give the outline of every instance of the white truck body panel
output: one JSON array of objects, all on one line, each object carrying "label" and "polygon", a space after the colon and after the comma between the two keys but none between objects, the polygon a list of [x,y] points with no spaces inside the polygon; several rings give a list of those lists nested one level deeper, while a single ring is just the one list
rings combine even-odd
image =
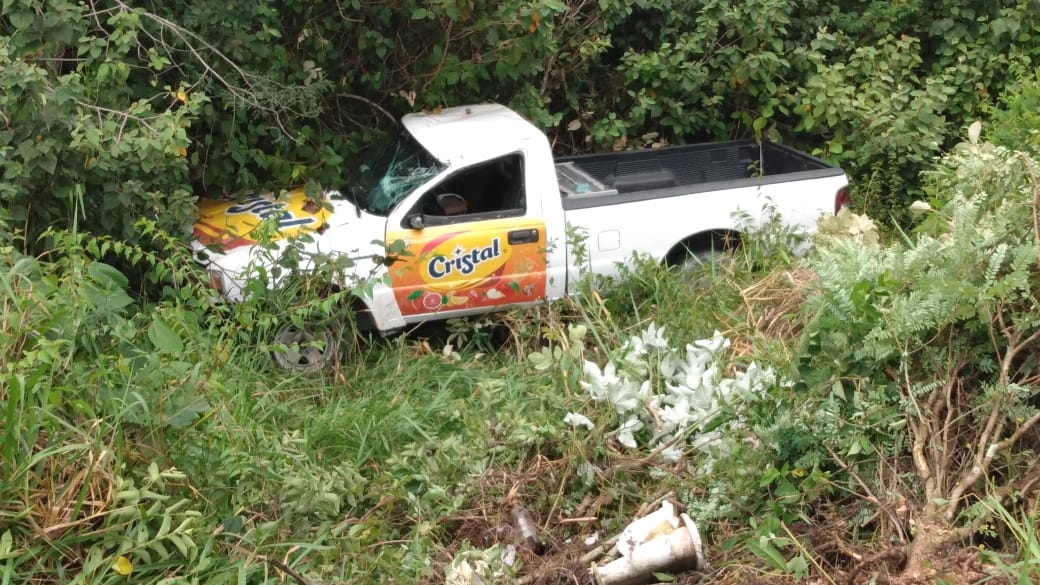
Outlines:
[{"label": "white truck body panel", "polygon": [[452,168],[458,168],[489,160],[516,150],[523,144],[531,142],[548,144],[545,135],[513,111],[496,104],[481,104],[445,109],[435,112],[424,112],[408,114],[402,118],[402,125],[420,144],[436,158]]},{"label": "white truck body panel", "polygon": [[[816,218],[833,211],[833,195],[826,197],[808,197],[813,192],[832,194],[845,185],[844,177],[826,177],[812,180],[809,186],[803,181],[731,188],[706,194],[654,199],[565,211],[566,221],[586,233],[591,273],[612,276],[617,274],[619,263],[623,264],[637,253],[648,255],[660,263],[682,238],[693,233],[732,231],[737,228],[734,214],[745,213],[749,221],[747,227],[754,228],[762,223],[769,208],[775,208],[788,226],[797,231],[809,233],[815,229]],[[690,232],[691,226],[696,226],[696,232]]]}]

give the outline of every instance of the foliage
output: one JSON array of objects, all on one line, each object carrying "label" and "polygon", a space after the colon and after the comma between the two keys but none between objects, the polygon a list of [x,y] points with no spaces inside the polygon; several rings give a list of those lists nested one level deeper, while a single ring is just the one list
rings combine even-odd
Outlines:
[{"label": "foliage", "polygon": [[[0,395],[0,572],[39,582],[116,582],[131,575],[136,583],[250,581],[280,567],[345,581],[375,575],[430,575],[429,557],[437,554],[429,539],[442,537],[441,520],[460,511],[472,490],[465,479],[486,469],[485,457],[472,458],[471,449],[493,459],[537,446],[545,417],[524,382],[487,370],[487,361],[455,362],[438,352],[414,357],[411,346],[386,347],[364,367],[371,374],[347,391],[330,381],[324,389],[307,379],[278,379],[267,367],[269,346],[255,341],[288,317],[321,309],[314,295],[271,313],[272,297],[241,304],[233,315],[222,315],[208,304],[206,291],[198,286],[188,250],[151,226],[139,226],[139,232],[157,240],[144,249],[105,238],[57,232],[47,234],[54,247],[41,257],[24,256],[8,246],[2,284],[4,309]],[[145,266],[164,297],[147,307],[127,291],[128,280],[99,257]],[[486,413],[498,413],[503,430],[478,443],[462,440],[487,424]],[[384,542],[414,538],[415,546],[372,553]],[[417,525],[367,513],[385,507],[388,514],[423,519]],[[402,362],[412,363],[406,376],[399,371]]]},{"label": "foliage", "polygon": [[[1016,576],[1035,574],[1035,532],[1023,511],[1034,505],[1036,396],[1037,163],[1025,150],[1036,148],[1036,1],[784,2],[507,1],[302,3],[277,1],[236,7],[213,1],[141,4],[12,0],[0,12],[0,265],[0,581],[140,583],[435,580],[472,558],[501,567],[506,549],[472,543],[473,534],[505,534],[490,522],[518,501],[540,514],[555,543],[608,533],[637,513],[639,503],[672,492],[699,521],[711,521],[710,552],[804,578],[815,558],[793,529],[839,514],[897,544],[910,540],[897,505],[921,503],[917,520],[940,521],[952,540],[997,524],[1013,539],[1004,569]],[[352,336],[342,310],[362,288],[328,288],[349,266],[313,259],[329,269],[302,276],[279,263],[254,281],[254,299],[233,308],[211,306],[183,239],[196,193],[232,193],[265,186],[337,187],[352,156],[401,112],[488,100],[507,102],[545,129],[560,152],[748,136],[792,142],[845,165],[852,172],[859,202],[881,221],[918,212],[917,228],[886,242],[866,215],[847,214],[830,221],[805,267],[787,253],[790,235],[765,229],[748,236],[732,261],[681,274],[638,258],[611,282],[587,280],[574,301],[502,317],[507,345],[485,327],[454,325],[444,345],[432,338],[375,341],[324,377],[289,377],[268,368],[271,333],[282,324],[317,318]],[[616,442],[617,405],[592,401],[604,388],[676,388],[683,352],[644,333],[648,323],[666,323],[672,340],[706,339],[717,329],[732,343],[724,380],[759,364],[782,380],[697,429],[719,435],[730,450],[705,474],[699,456],[670,461]],[[630,433],[635,444],[664,446],[644,402],[625,412],[649,427]],[[963,146],[955,138],[982,112],[996,120],[983,144],[975,127]],[[306,259],[292,246],[269,251],[289,263]],[[594,526],[553,521],[565,515],[599,517]],[[566,413],[583,413],[593,430],[565,424]],[[139,269],[143,285],[132,284],[116,266]],[[269,294],[265,278],[288,284]],[[523,574],[523,561],[502,571]]]},{"label": "foliage", "polygon": [[194,200],[188,182],[189,128],[207,100],[206,94],[189,90],[189,80],[176,78],[176,63],[141,42],[147,35],[138,11],[101,9],[60,0],[34,2],[4,2],[0,33],[0,162],[3,170],[0,199],[11,226],[26,231],[28,245],[48,226],[70,226],[78,222],[89,229],[132,241],[141,236],[132,229],[138,219],[149,218],[172,233],[185,233],[193,215]]},{"label": "foliage", "polygon": [[936,154],[953,144],[957,136],[1003,88],[1015,84],[1015,71],[1037,59],[1033,39],[1037,33],[1036,6],[1032,1],[993,3],[983,6],[960,0],[941,3],[913,2],[894,4],[871,2],[858,16],[845,7],[836,9],[799,51],[810,66],[797,96],[795,132],[808,132],[822,139],[816,151],[843,164],[867,191],[859,195],[873,216],[907,222],[906,205],[923,194],[916,178]]},{"label": "foliage", "polygon": [[132,237],[134,220],[148,216],[173,233],[184,233],[190,219],[191,193],[227,194],[252,189],[306,185],[313,191],[341,187],[344,166],[394,118],[407,111],[486,101],[507,102],[547,131],[560,152],[749,136],[794,142],[844,165],[855,178],[857,203],[884,220],[905,218],[904,207],[921,192],[917,174],[999,95],[1030,77],[1036,66],[1037,1],[1009,0],[978,6],[968,0],[885,2],[818,1],[796,5],[778,0],[684,2],[516,0],[505,2],[353,2],[331,7],[292,1],[268,2],[230,11],[222,2],[158,3],[136,7],[101,0],[79,5],[62,0],[27,0],[4,3],[1,44],[4,184],[0,193],[16,225],[34,235],[48,225],[69,224],[78,211],[87,230]]},{"label": "foliage", "polygon": [[[875,246],[844,239],[824,238],[813,264],[820,274],[820,291],[811,301],[812,324],[807,328],[799,366],[806,388],[818,397],[836,393],[846,404],[841,431],[855,435],[863,422],[867,431],[856,452],[870,451],[886,459],[900,456],[894,445],[904,445],[911,455],[910,469],[917,479],[900,486],[906,496],[919,489],[924,493],[921,521],[959,527],[945,536],[954,540],[972,532],[990,512],[971,505],[985,480],[993,483],[998,494],[1011,494],[1036,475],[1035,458],[1021,440],[1040,419],[1035,406],[1037,373],[1032,355],[1036,348],[1035,279],[1040,243],[1036,227],[1039,166],[1029,155],[979,141],[980,128],[975,124],[967,141],[941,160],[930,175],[932,203],[914,206],[929,215],[906,240]],[[836,458],[854,454],[835,444],[831,448]],[[901,417],[882,424],[895,411]]]},{"label": "foliage", "polygon": [[1040,152],[1040,68],[1031,76],[1025,76],[1001,98],[1000,107],[992,108],[989,112],[989,120],[991,125],[987,127],[987,137],[992,143],[1016,150],[1024,150],[1036,157]]},{"label": "foliage", "polygon": [[[647,448],[671,463],[680,460],[688,448],[704,451],[703,469],[710,471],[717,461],[727,456],[733,447],[722,440],[724,421],[739,417],[740,403],[754,400],[775,381],[771,369],[761,369],[754,362],[731,377],[722,377],[720,363],[721,355],[729,342],[717,331],[712,338],[686,344],[684,353],[672,348],[661,329],[652,324],[639,335],[628,338],[603,368],[587,360],[584,365],[584,378],[580,383],[594,402],[606,402],[623,421],[612,434],[620,444],[630,449]],[[573,426],[585,426],[591,431],[595,426],[591,420],[579,413],[569,413],[564,420]]]},{"label": "foliage", "polygon": [[[213,563],[213,537],[201,528],[202,513],[183,488],[184,475],[161,460],[165,430],[188,428],[209,412],[220,377],[213,369],[227,356],[197,353],[208,328],[182,258],[161,259],[142,248],[107,239],[55,232],[47,235],[56,245],[44,260],[19,254],[8,245],[0,283],[4,309],[0,391],[4,428],[0,451],[0,473],[6,478],[0,489],[0,551],[6,573],[33,580],[40,576],[55,582],[108,582],[130,573],[143,578],[162,574],[179,565],[185,574],[224,575],[235,569]],[[149,266],[152,281],[168,290],[168,309],[160,313],[138,313],[127,289],[127,278],[100,258],[109,256]]]},{"label": "foliage", "polygon": [[1017,509],[1015,505],[1020,502],[1011,501],[1011,506],[1006,505],[996,498],[990,498],[984,503],[992,512],[997,521],[1006,528],[1018,546],[1018,554],[1013,557],[997,554],[994,564],[1000,573],[1017,583],[1028,583],[1040,578],[1040,539],[1035,522],[1035,510]]}]

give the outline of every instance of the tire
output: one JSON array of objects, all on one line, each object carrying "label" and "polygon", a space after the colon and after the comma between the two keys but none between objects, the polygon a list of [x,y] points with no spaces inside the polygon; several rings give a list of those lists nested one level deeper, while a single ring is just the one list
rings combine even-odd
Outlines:
[{"label": "tire", "polygon": [[734,250],[728,247],[724,247],[712,249],[689,249],[684,246],[683,253],[681,260],[677,263],[677,267],[682,270],[687,271],[697,270],[707,268],[717,268],[722,266],[733,259]]},{"label": "tire", "polygon": [[312,373],[324,371],[335,365],[338,357],[338,336],[327,326],[306,324],[302,328],[291,323],[282,326],[275,335],[274,344],[282,347],[271,351],[273,361],[278,368],[286,371],[298,373]]}]

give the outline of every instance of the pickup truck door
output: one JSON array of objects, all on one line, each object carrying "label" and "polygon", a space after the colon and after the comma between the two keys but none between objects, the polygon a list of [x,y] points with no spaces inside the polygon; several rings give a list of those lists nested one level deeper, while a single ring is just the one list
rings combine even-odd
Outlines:
[{"label": "pickup truck door", "polygon": [[546,297],[546,226],[542,217],[528,216],[524,193],[523,158],[519,153],[456,172],[429,190],[403,214],[391,216],[386,242],[404,241],[405,251],[387,271],[400,312],[410,322],[436,315],[442,317],[484,312],[490,308],[536,302]]}]

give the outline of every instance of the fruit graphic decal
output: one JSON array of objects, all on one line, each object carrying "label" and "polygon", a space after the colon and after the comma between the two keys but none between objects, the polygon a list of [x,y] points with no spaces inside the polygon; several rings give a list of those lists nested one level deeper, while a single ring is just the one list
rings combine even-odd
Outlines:
[{"label": "fruit graphic decal", "polygon": [[[404,240],[409,255],[389,268],[389,272],[397,303],[403,315],[425,314],[442,311],[513,304],[538,300],[545,295],[545,253],[544,224],[537,220],[503,220],[481,223],[477,229],[468,229],[464,226],[429,227],[420,231],[405,231],[388,234],[387,241]],[[509,244],[510,232],[537,233],[537,238],[518,244]]]}]

